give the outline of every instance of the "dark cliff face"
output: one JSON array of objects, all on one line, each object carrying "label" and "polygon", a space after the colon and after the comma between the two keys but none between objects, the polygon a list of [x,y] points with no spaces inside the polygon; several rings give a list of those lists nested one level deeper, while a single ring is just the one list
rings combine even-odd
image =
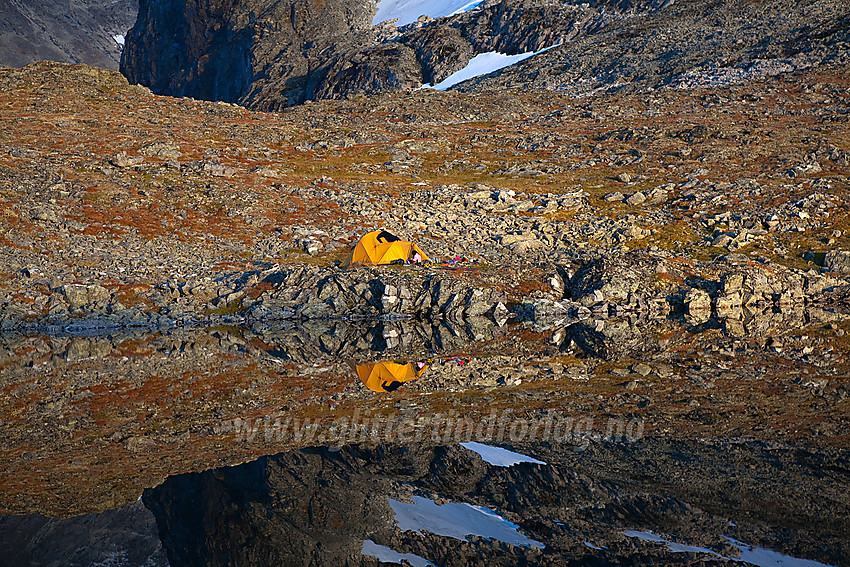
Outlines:
[{"label": "dark cliff face", "polygon": [[158,567],[167,567],[168,563],[165,552],[159,540],[155,518],[138,500],[130,504],[98,514],[88,514],[62,519],[49,518],[38,514],[0,516],[0,547],[3,551],[0,566],[53,566],[80,567],[96,565],[110,565]]},{"label": "dark cliff face", "polygon": [[132,82],[144,84],[157,93],[213,100],[236,100],[241,96],[251,79],[249,54],[252,31],[241,22],[231,20],[236,0],[141,0],[138,20],[128,35],[121,61],[121,72]]},{"label": "dark cliff face", "polygon": [[131,82],[143,84],[159,94],[190,97],[209,100],[240,101],[257,85],[271,85],[288,100],[288,104],[303,102],[306,84],[289,78],[302,76],[310,69],[309,55],[319,47],[333,46],[337,37],[368,27],[373,12],[365,3],[348,0],[329,2],[318,0],[271,1],[264,0],[141,0],[138,20],[128,36],[120,70]]}]

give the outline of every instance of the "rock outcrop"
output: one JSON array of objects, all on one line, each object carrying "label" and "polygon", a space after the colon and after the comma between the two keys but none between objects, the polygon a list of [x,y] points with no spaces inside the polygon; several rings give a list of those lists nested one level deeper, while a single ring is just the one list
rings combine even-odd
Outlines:
[{"label": "rock outcrop", "polygon": [[454,277],[444,272],[418,269],[407,270],[369,269],[346,271],[305,267],[270,274],[263,282],[274,289],[254,299],[246,298],[241,305],[249,308],[248,319],[259,320],[347,318],[414,317],[435,320],[446,319],[459,323],[468,318],[494,313],[499,303],[508,302],[506,295],[481,282]]},{"label": "rock outcrop", "polygon": [[266,88],[279,94],[283,105],[305,101],[310,86],[309,73],[317,67],[316,61],[327,61],[328,51],[333,52],[355,44],[357,36],[371,27],[372,9],[370,4],[351,0],[329,3],[317,0],[274,1],[268,0],[241,2],[234,0],[141,0],[139,10],[139,18],[127,38],[121,69],[131,82],[144,84],[157,93],[211,100],[243,101],[254,91]]},{"label": "rock outcrop", "polygon": [[136,19],[139,0],[76,0],[72,2],[56,0],[41,0],[37,3],[24,0],[6,0],[0,4],[0,66],[20,67],[36,61],[48,60],[66,63],[83,63],[115,70],[118,66],[121,53],[121,41]]}]

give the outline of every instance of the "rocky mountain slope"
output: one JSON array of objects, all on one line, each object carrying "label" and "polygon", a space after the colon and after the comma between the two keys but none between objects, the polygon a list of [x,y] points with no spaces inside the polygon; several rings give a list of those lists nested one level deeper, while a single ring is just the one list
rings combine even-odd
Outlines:
[{"label": "rocky mountain slope", "polygon": [[71,63],[83,63],[117,70],[121,52],[121,46],[114,36],[124,36],[135,21],[138,11],[138,0],[40,0],[36,2],[24,0],[4,0],[0,5],[0,65],[18,67],[37,61],[44,60]]},{"label": "rocky mountain slope", "polygon": [[131,82],[149,86],[155,93],[236,102],[257,109],[271,110],[311,100],[411,90],[425,83],[436,83],[464,67],[476,54],[495,51],[512,55],[552,47],[550,51],[496,74],[498,78],[478,79],[462,87],[470,91],[497,86],[524,86],[587,93],[602,88],[641,89],[733,81],[751,75],[767,74],[826,64],[846,66],[848,59],[848,2],[819,0],[789,3],[777,0],[722,2],[704,0],[652,1],[601,0],[563,3],[548,0],[488,1],[465,13],[437,19],[425,18],[397,29],[389,22],[371,26],[375,7],[364,3],[259,0],[185,3],[174,0],[142,0],[139,19],[128,38],[121,69]]},{"label": "rocky mountain slope", "polygon": [[630,91],[650,90],[665,87],[681,88],[706,87],[745,81],[755,77],[829,65],[839,68],[850,66],[850,2],[822,0],[795,2],[738,0],[729,2],[680,1],[666,2],[663,9],[627,19],[542,54],[525,64],[470,81],[460,88],[470,91],[509,86],[513,87],[553,89],[579,95],[610,89]]}]

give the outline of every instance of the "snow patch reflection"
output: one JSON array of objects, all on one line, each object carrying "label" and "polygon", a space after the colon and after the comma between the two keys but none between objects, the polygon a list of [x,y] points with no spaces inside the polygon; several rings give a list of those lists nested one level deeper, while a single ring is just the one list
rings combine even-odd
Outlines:
[{"label": "snow patch reflection", "polygon": [[724,556],[710,549],[672,542],[652,532],[634,531],[630,530],[623,533],[627,537],[637,538],[646,541],[666,544],[669,550],[675,553],[688,552],[709,554],[720,559],[740,562],[761,567],[834,567],[817,561],[789,556],[769,549],[748,545],[727,536],[721,536],[740,550],[740,557],[730,557]]},{"label": "snow patch reflection", "polygon": [[529,538],[519,532],[517,525],[510,522],[491,510],[483,507],[462,503],[451,502],[440,505],[429,499],[413,495],[411,504],[390,498],[389,502],[394,512],[398,527],[404,531],[426,532],[449,537],[467,542],[466,536],[478,536],[488,539],[494,539],[517,546],[545,548],[544,544]]},{"label": "snow patch reflection", "polygon": [[403,560],[414,567],[436,567],[433,563],[420,556],[410,553],[400,553],[387,546],[380,545],[370,540],[364,540],[361,552],[363,555],[377,558],[380,562],[389,563],[396,563],[401,564]]},{"label": "snow patch reflection", "polygon": [[486,462],[494,466],[509,467],[513,465],[525,462],[536,464],[546,465],[547,463],[531,457],[499,447],[492,446],[476,442],[459,443],[463,447],[478,454]]}]

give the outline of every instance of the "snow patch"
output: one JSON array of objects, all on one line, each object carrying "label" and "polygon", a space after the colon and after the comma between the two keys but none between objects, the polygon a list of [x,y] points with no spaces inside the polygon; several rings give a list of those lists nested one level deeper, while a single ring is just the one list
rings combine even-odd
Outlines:
[{"label": "snow patch", "polygon": [[812,560],[792,557],[769,549],[751,546],[726,536],[722,537],[740,549],[740,557],[733,559],[761,567],[830,567],[825,564]]},{"label": "snow patch", "polygon": [[364,540],[361,552],[364,555],[377,558],[380,562],[401,564],[403,560],[414,567],[435,567],[433,563],[416,554],[408,553],[400,553],[387,546],[377,544],[371,540]]},{"label": "snow patch", "polygon": [[586,541],[582,543],[587,547],[594,550],[604,550],[609,549],[605,546],[597,546]]},{"label": "snow patch", "polygon": [[516,464],[526,462],[537,464],[546,465],[547,463],[528,456],[505,449],[476,442],[459,443],[460,445],[467,449],[479,454],[484,461],[494,466],[509,467]]},{"label": "snow patch", "polygon": [[640,540],[667,544],[668,549],[672,552],[677,553],[685,552],[700,553],[704,553],[719,557],[723,557],[715,551],[706,548],[671,542],[651,532],[647,532],[633,531],[629,530],[623,534],[628,537],[641,539]]},{"label": "snow patch", "polygon": [[445,90],[461,82],[480,76],[485,75],[520,62],[533,56],[547,51],[556,45],[533,52],[512,55],[508,55],[496,52],[488,52],[479,54],[472,58],[464,68],[454,73],[436,85],[423,85],[422,88],[432,88],[438,90]]},{"label": "snow patch", "polygon": [[385,21],[396,19],[395,25],[399,27],[414,22],[423,15],[433,18],[456,15],[470,10],[481,4],[482,0],[381,0],[378,5],[378,10],[373,19],[373,26]]},{"label": "snow patch", "polygon": [[123,46],[125,45],[125,36],[121,34],[117,34],[112,36],[113,39],[118,45]]},{"label": "snow patch", "polygon": [[508,521],[493,511],[486,508],[463,503],[448,502],[442,506],[427,498],[412,496],[412,503],[401,502],[390,498],[389,502],[394,512],[398,527],[404,531],[426,532],[449,537],[467,542],[466,536],[471,535],[497,540],[517,546],[545,548],[543,544],[527,537],[518,531],[518,526]]},{"label": "snow patch", "polygon": [[669,550],[675,553],[686,552],[710,554],[720,559],[745,563],[759,567],[832,567],[813,560],[791,557],[772,550],[748,545],[727,536],[721,536],[740,550],[740,556],[735,558],[724,556],[710,549],[678,543],[667,540],[651,531],[647,532],[629,530],[623,534],[628,537],[637,538],[641,540],[666,544]]}]

